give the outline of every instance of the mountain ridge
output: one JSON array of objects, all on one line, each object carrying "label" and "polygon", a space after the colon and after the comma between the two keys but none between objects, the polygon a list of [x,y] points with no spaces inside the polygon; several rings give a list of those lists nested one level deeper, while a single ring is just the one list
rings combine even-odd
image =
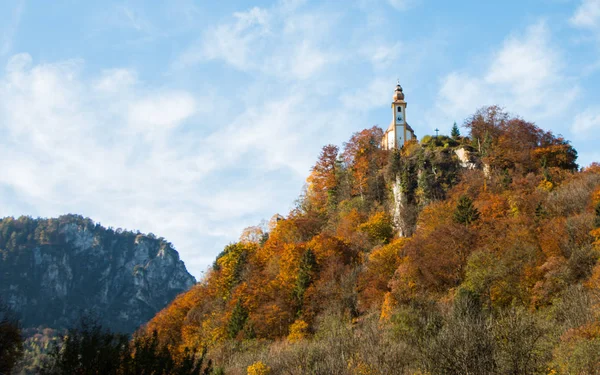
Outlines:
[{"label": "mountain ridge", "polygon": [[188,273],[177,252],[169,242],[150,234],[105,228],[89,219],[78,215],[64,215],[54,219],[35,219],[24,216],[17,218],[7,217],[0,220],[0,296],[16,312],[21,316],[23,327],[37,327],[66,328],[72,326],[81,315],[93,314],[109,329],[131,333],[179,294],[195,284],[195,278]]}]

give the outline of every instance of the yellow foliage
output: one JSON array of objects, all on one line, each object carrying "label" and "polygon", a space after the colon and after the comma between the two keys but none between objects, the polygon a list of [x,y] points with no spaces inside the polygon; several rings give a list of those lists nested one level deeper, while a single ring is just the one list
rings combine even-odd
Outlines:
[{"label": "yellow foliage", "polygon": [[596,228],[590,232],[590,235],[594,237],[595,239],[594,245],[600,250],[600,228]]},{"label": "yellow foliage", "polygon": [[368,221],[362,224],[358,228],[359,230],[368,234],[371,240],[381,241],[383,243],[388,243],[393,237],[394,233],[392,224],[392,220],[388,214],[384,212],[377,212],[368,219]]},{"label": "yellow foliage", "polygon": [[374,366],[370,365],[359,359],[351,358],[348,362],[348,368],[353,375],[371,375],[380,374]]},{"label": "yellow foliage", "polygon": [[301,341],[306,338],[308,331],[308,324],[304,320],[298,319],[290,327],[290,332],[287,338],[290,343]]},{"label": "yellow foliage", "polygon": [[252,243],[240,243],[228,245],[216,261],[218,272],[217,285],[223,299],[227,300],[230,296],[231,290],[236,284],[240,282],[239,278],[247,258],[256,249],[256,245]]},{"label": "yellow foliage", "polygon": [[543,179],[538,186],[540,189],[548,192],[552,191],[553,187],[554,189],[554,184],[546,179]]},{"label": "yellow foliage", "polygon": [[593,192],[592,197],[592,202],[594,206],[600,203],[600,187]]},{"label": "yellow foliage", "polygon": [[382,321],[389,321],[392,315],[393,309],[395,305],[395,301],[391,293],[387,292],[384,296],[384,301],[382,305],[380,319]]},{"label": "yellow foliage", "polygon": [[247,374],[250,375],[267,375],[271,374],[271,370],[269,366],[265,365],[263,362],[259,361],[254,363],[247,368]]}]

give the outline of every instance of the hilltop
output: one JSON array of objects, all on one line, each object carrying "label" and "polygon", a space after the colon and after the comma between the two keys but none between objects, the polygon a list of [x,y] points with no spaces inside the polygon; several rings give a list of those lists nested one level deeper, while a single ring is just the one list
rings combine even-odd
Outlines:
[{"label": "hilltop", "polygon": [[600,166],[594,165],[578,171],[576,152],[567,141],[497,107],[482,108],[463,123],[464,137],[455,128],[453,136],[426,137],[396,150],[381,149],[382,130],[376,127],[355,133],[341,150],[335,145],[325,145],[307,180],[307,185],[295,208],[286,217],[276,216],[267,227],[248,227],[237,243],[227,245],[203,280],[150,320],[144,332],[156,331],[161,342],[176,351],[189,347],[207,347],[211,358],[229,373],[243,373],[248,365],[268,366],[276,373],[361,373],[402,374],[424,371],[431,373],[541,373],[549,368],[565,373],[598,363],[600,340],[597,317],[600,267],[597,263],[600,247]]}]

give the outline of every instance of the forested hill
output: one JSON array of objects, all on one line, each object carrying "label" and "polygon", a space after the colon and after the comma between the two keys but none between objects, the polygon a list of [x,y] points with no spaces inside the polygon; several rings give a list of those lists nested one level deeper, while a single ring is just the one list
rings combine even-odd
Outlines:
[{"label": "forested hill", "polygon": [[90,315],[99,319],[106,327],[123,332],[132,332],[169,303],[177,294],[186,290],[195,283],[194,277],[189,274],[179,256],[170,243],[151,234],[147,235],[127,231],[107,229],[89,219],[74,215],[68,215],[53,219],[34,219],[23,216],[17,219],[10,217],[0,219],[0,298],[17,312],[24,327],[39,327],[65,328],[74,326],[82,315]]},{"label": "forested hill", "polygon": [[576,152],[566,140],[520,118],[506,114],[497,107],[482,108],[464,122],[462,137],[457,127],[450,136],[426,137],[419,143],[407,144],[400,152],[380,149],[382,130],[376,127],[355,133],[341,149],[333,145],[324,146],[307,180],[307,185],[295,208],[286,217],[275,216],[268,226],[248,228],[237,243],[227,245],[203,280],[154,317],[144,332],[156,331],[163,345],[183,353],[186,348],[208,348],[208,356],[228,373],[266,373],[308,374],[496,374],[598,373],[600,369],[600,264],[600,165],[595,164],[578,171]]}]

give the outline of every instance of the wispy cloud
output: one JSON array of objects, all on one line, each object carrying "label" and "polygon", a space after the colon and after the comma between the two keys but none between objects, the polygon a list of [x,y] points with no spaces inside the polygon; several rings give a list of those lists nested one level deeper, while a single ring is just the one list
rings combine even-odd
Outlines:
[{"label": "wispy cloud", "polygon": [[576,115],[571,126],[571,130],[575,136],[581,139],[596,139],[600,138],[600,108],[587,108],[582,112]]},{"label": "wispy cloud", "polygon": [[336,21],[336,16],[317,13],[296,13],[291,11],[301,8],[304,1],[281,1],[271,8],[254,7],[244,12],[233,13],[231,22],[222,23],[206,30],[200,38],[186,49],[173,63],[174,69],[180,69],[206,61],[219,60],[240,71],[250,71],[290,79],[307,79],[318,73],[326,66],[339,61],[340,57],[330,48],[322,48],[321,44],[326,38],[328,31]]},{"label": "wispy cloud", "polygon": [[583,0],[576,10],[572,17],[569,20],[572,25],[576,27],[590,29],[600,29],[600,0]]},{"label": "wispy cloud", "polygon": [[19,27],[24,10],[25,6],[25,0],[18,0],[14,6],[10,21],[2,28],[0,27],[1,36],[0,39],[0,56],[4,56],[10,53],[12,49],[14,37]]},{"label": "wispy cloud", "polygon": [[[11,57],[0,82],[0,157],[6,164],[0,177],[0,186],[13,193],[0,196],[0,215],[16,213],[8,211],[18,201],[21,214],[51,216],[72,212],[88,215],[106,224],[153,232],[166,237],[175,244],[196,276],[208,262],[197,262],[208,253],[214,256],[225,243],[236,238],[244,226],[257,223],[265,213],[274,214],[284,195],[288,206],[299,191],[303,180],[321,144],[331,140],[332,132],[339,131],[341,124],[333,124],[334,117],[346,126],[352,122],[349,118],[317,108],[319,101],[307,95],[292,92],[286,96],[264,100],[261,106],[246,108],[228,122],[203,128],[203,117],[214,111],[215,98],[195,95],[187,91],[157,88],[139,84],[137,71],[127,69],[110,69],[90,77],[83,77],[85,61],[70,60],[48,64],[35,64],[30,55],[22,54]],[[283,181],[266,177],[272,174],[288,177]],[[28,202],[36,202],[31,211],[23,210]]]},{"label": "wispy cloud", "polygon": [[574,102],[580,90],[578,84],[565,73],[561,51],[552,44],[550,30],[544,21],[531,25],[524,33],[513,35],[507,38],[499,49],[488,57],[488,64],[479,75],[457,71],[449,73],[442,79],[435,110],[430,115],[430,122],[443,121],[451,124],[455,119],[465,118],[477,108],[486,105],[498,104],[504,106],[509,110],[529,118],[542,119],[559,115]]},{"label": "wispy cloud", "polygon": [[415,6],[417,4],[418,0],[387,0],[388,3],[394,8],[398,10],[403,11]]}]

